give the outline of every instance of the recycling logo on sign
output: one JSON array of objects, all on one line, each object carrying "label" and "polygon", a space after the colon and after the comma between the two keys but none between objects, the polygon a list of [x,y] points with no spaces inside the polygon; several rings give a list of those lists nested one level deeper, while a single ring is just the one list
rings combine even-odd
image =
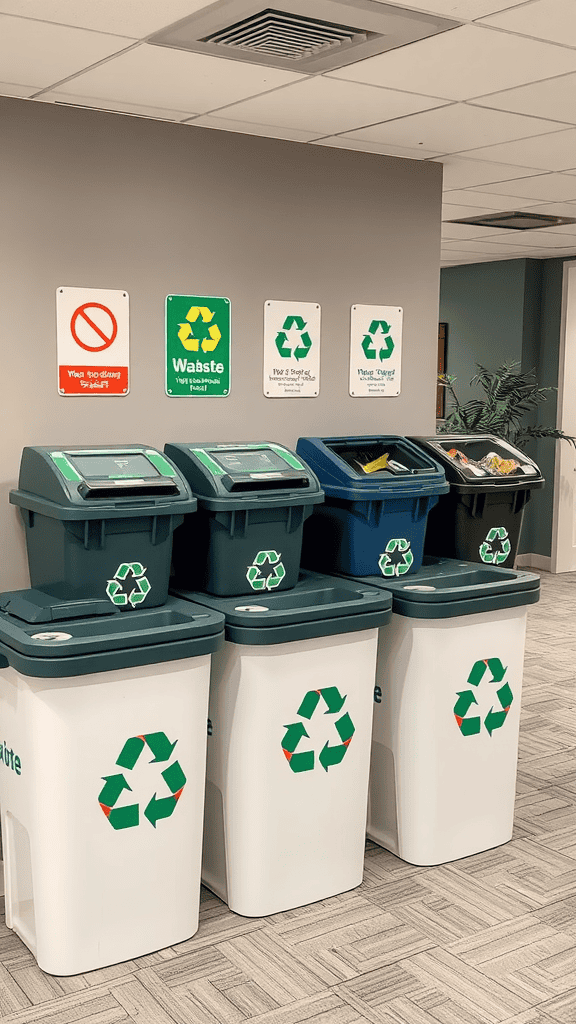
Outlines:
[{"label": "recycling logo on sign", "polygon": [[484,541],[479,547],[479,551],[481,559],[484,563],[500,565],[507,560],[511,550],[511,546],[507,530],[503,527],[493,527],[489,531]]},{"label": "recycling logo on sign", "polygon": [[411,548],[410,541],[404,538],[395,538],[388,541],[385,552],[381,554],[378,564],[383,576],[388,577],[403,575],[409,571],[414,562],[414,558]]},{"label": "recycling logo on sign", "polygon": [[367,334],[365,334],[362,343],[362,348],[367,359],[372,360],[379,356],[380,361],[390,358],[394,350],[394,342],[391,335],[391,327],[386,321],[380,320],[372,320]]},{"label": "recycling logo on sign", "polygon": [[252,589],[256,591],[272,590],[278,587],[286,575],[286,571],[281,559],[281,554],[274,551],[258,551],[253,564],[248,567],[246,577]]},{"label": "recycling logo on sign", "polygon": [[146,570],[141,563],[123,563],[119,565],[113,579],[107,581],[106,593],[113,604],[119,607],[125,607],[129,604],[133,607],[143,603],[152,588],[150,583],[145,575]]},{"label": "recycling logo on sign", "polygon": [[[124,774],[120,773],[102,777],[105,784],[98,797],[100,807],[113,828],[117,830],[138,826],[140,822],[140,808],[138,803],[125,804],[119,807],[115,807],[124,790],[131,792],[131,787],[127,781]],[[181,796],[187,780],[179,762],[176,760],[162,771],[161,775],[169,791],[169,795],[158,799],[155,792],[142,813],[155,829],[157,821],[171,816]],[[130,771],[134,768],[146,744],[153,755],[151,763],[161,763],[169,760],[177,742],[170,743],[164,731],[150,734],[135,736],[128,739],[116,761],[116,765]]]},{"label": "recycling logo on sign", "polygon": [[[293,355],[298,361],[307,357],[312,345],[312,340],[306,328],[306,322],[300,315],[292,316],[288,315],[285,319],[282,329],[276,335],[275,343],[280,356],[287,359]],[[299,335],[297,345],[292,349],[288,344],[288,336],[287,332],[295,328]]]},{"label": "recycling logo on sign", "polygon": [[207,307],[201,306],[192,306],[186,315],[185,322],[179,324],[178,337],[185,349],[196,352],[201,348],[203,352],[214,352],[221,339],[221,333],[217,324],[212,322],[215,314]]},{"label": "recycling logo on sign", "polygon": [[[476,661],[472,668],[467,681],[470,686],[478,688],[483,681],[487,681],[490,685],[504,683],[495,691],[500,706],[495,710],[493,704],[490,708],[483,723],[490,736],[504,724],[513,701],[513,694],[508,683],[503,681],[507,670],[498,658],[493,658]],[[482,727],[482,719],[477,706],[478,702],[473,689],[457,692],[457,701],[453,710],[456,721],[462,735],[467,736],[480,734]],[[487,671],[492,675],[491,679],[485,680]],[[474,712],[466,717],[470,711]]]},{"label": "recycling logo on sign", "polygon": [[[309,735],[303,723],[299,721],[285,726],[286,732],[281,742],[282,749],[292,771],[298,773],[314,770],[316,757],[314,750],[296,750],[302,739],[308,739]],[[340,742],[332,744],[327,741],[318,755],[318,761],[327,773],[329,767],[339,764],[343,760],[356,728],[347,712],[333,722]],[[319,690],[311,690],[306,693],[297,713],[302,718],[310,720],[322,698],[327,707],[326,715],[337,715],[341,711],[347,696],[342,696],[336,687],[329,687]]]}]

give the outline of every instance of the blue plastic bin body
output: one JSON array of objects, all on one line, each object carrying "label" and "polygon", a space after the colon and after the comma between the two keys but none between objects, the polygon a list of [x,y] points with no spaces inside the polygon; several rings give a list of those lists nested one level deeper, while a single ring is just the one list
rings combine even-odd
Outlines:
[{"label": "blue plastic bin body", "polygon": [[[385,578],[397,578],[419,570],[422,562],[428,513],[448,489],[443,470],[435,461],[404,438],[391,436],[343,438],[300,438],[296,451],[317,474],[326,496],[324,505],[316,507],[305,526],[302,565],[321,572],[334,572],[357,576],[381,575]],[[364,473],[358,460],[376,458],[388,452],[393,468]]]}]

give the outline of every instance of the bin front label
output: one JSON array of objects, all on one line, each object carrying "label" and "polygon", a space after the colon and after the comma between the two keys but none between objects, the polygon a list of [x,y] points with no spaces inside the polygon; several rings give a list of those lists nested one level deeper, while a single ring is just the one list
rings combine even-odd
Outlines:
[{"label": "bin front label", "polygon": [[[292,771],[298,773],[313,770],[316,762],[315,750],[295,751],[302,739],[310,737],[302,721],[283,726],[287,730],[281,742],[282,749]],[[355,727],[348,713],[346,711],[342,716],[336,719],[334,723],[340,742],[332,745],[328,740],[317,757],[320,764],[327,773],[329,768],[342,762],[355,731]],[[342,696],[336,687],[328,687],[320,690],[310,690],[305,694],[297,713],[302,718],[310,721],[322,697],[327,709],[324,714],[335,715],[340,714],[347,695]]]},{"label": "bin front label", "polygon": [[403,575],[408,572],[413,564],[414,560],[410,541],[404,538],[395,538],[388,541],[385,551],[381,554],[379,559],[378,564],[383,576],[390,577]]},{"label": "bin front label", "polygon": [[[140,822],[140,808],[138,803],[129,804],[119,807],[115,806],[124,790],[131,791],[131,787],[122,772],[101,778],[105,784],[101,790],[98,799],[101,809],[114,829],[118,830],[138,826]],[[135,766],[146,744],[153,755],[151,763],[168,762],[178,741],[170,742],[164,731],[130,737],[125,743],[119,756],[116,761],[116,765],[130,772]],[[179,762],[176,760],[160,773],[170,792],[169,796],[158,799],[155,792],[142,813],[155,829],[157,821],[171,816],[181,796],[187,780]]]},{"label": "bin front label", "polygon": [[506,561],[511,551],[511,544],[509,539],[507,530],[503,527],[492,527],[489,531],[485,539],[479,547],[479,552],[482,562],[490,564],[495,564],[499,565]]},{"label": "bin front label", "polygon": [[116,571],[113,579],[107,581],[106,593],[113,604],[119,607],[124,607],[130,604],[133,608],[143,603],[152,588],[150,583],[145,575],[146,570],[141,563],[121,563]]},{"label": "bin front label", "polygon": [[[507,670],[498,657],[476,661],[471,670],[467,681],[470,686],[478,687],[482,681],[486,681],[490,684],[504,683],[496,692],[500,707],[495,709],[493,704],[485,717],[483,724],[490,736],[497,729],[501,728],[505,722],[513,700],[513,694],[508,683],[503,681]],[[467,736],[480,734],[482,727],[482,719],[478,712],[478,702],[473,689],[457,692],[457,700],[453,710],[456,721],[462,735]],[[492,675],[491,679],[485,679],[487,670]],[[467,717],[469,710],[475,712]]]},{"label": "bin front label", "polygon": [[257,553],[252,564],[247,568],[246,577],[252,589],[256,591],[272,590],[278,587],[286,575],[286,571],[281,559],[281,554],[273,550],[268,551],[262,550]]}]

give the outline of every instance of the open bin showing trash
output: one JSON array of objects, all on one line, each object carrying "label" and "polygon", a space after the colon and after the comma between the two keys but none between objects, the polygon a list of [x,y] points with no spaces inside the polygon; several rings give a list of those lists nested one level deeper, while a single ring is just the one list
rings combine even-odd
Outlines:
[{"label": "open bin showing trash", "polygon": [[357,887],[363,876],[367,797],[378,626],[390,619],[391,596],[385,591],[354,581],[303,572],[292,591],[253,596],[250,600],[183,592],[178,594],[226,615],[226,643],[213,660],[210,693],[206,802],[202,880],[237,913],[249,917],[269,915],[324,899]]},{"label": "open bin showing trash", "polygon": [[23,448],[18,488],[10,492],[10,501],[19,507],[24,522],[31,584],[62,598],[105,598],[115,607],[124,611],[163,604],[167,598],[173,533],[186,514],[195,511],[196,503],[185,480],[171,462],[160,452],[145,446],[124,446],[57,449],[45,446]]},{"label": "open bin showing trash", "polygon": [[388,589],[393,601],[391,621],[380,628],[376,681],[367,836],[412,865],[435,865],[462,858],[503,844],[512,839],[527,609],[539,599],[540,581],[536,574],[446,559],[426,559],[419,573],[408,579],[387,581],[374,577],[365,582]]},{"label": "open bin showing trash", "polygon": [[198,501],[198,513],[187,518],[174,535],[173,586],[188,589],[201,589],[218,596],[258,594],[289,589],[296,584],[300,567],[303,526],[314,505],[325,500],[314,472],[288,448],[272,442],[245,444],[207,443],[167,444],[164,449],[186,479]]},{"label": "open bin showing trash", "polygon": [[4,747],[4,766],[0,774],[0,798],[6,893],[6,924],[28,945],[43,972],[72,976],[123,962],[191,938],[198,926],[207,715],[211,655],[223,641],[224,617],[211,609],[170,597],[162,608],[144,608],[125,615],[105,598],[62,601],[34,589],[0,595],[0,733]]},{"label": "open bin showing trash", "polygon": [[304,533],[303,566],[325,572],[337,572],[357,576],[380,574],[386,578],[393,578],[417,571],[421,565],[427,517],[439,496],[448,490],[444,472],[432,458],[404,438],[396,436],[362,436],[345,438],[299,438],[296,451],[316,473],[326,496],[326,504],[317,508],[306,524]]},{"label": "open bin showing trash", "polygon": [[544,480],[537,465],[523,451],[492,435],[441,434],[433,437],[413,437],[412,441],[440,462],[444,468],[450,488],[429,516],[425,544],[425,554],[464,559],[509,567],[513,566],[517,552],[524,511],[534,489],[543,487]]}]

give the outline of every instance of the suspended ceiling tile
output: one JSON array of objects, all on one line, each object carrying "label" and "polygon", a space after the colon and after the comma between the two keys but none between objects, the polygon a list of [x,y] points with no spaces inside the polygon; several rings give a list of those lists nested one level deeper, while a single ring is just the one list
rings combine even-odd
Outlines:
[{"label": "suspended ceiling tile", "polygon": [[576,47],[576,5],[573,0],[539,0],[521,8],[508,10],[488,18],[484,23],[519,34]]},{"label": "suspended ceiling tile", "polygon": [[346,133],[342,135],[325,137],[320,139],[316,138],[313,144],[351,150],[390,156],[407,159],[424,160],[440,155],[439,152],[382,144],[364,141],[349,137]]},{"label": "suspended ceiling tile", "polygon": [[51,97],[62,97],[68,94],[82,95],[103,100],[114,100],[201,114],[235,100],[299,80],[301,76],[294,73],[206,55],[142,44],[112,60],[77,77],[51,93]]},{"label": "suspended ceiling tile", "polygon": [[516,162],[521,165],[541,170],[560,171],[573,167],[576,156],[576,129],[571,128],[566,130],[557,131],[498,145],[472,149],[466,153],[467,157],[477,159],[508,163]]},{"label": "suspended ceiling tile", "polygon": [[19,97],[25,98],[31,96],[38,91],[38,87],[20,84],[21,85],[0,82],[0,95],[4,96]]},{"label": "suspended ceiling tile", "polygon": [[[530,210],[531,213],[539,214],[543,214],[561,217],[576,217],[576,202],[574,203],[553,203],[533,205]],[[554,232],[562,229],[559,227],[555,227]]]},{"label": "suspended ceiling tile", "polygon": [[[533,135],[541,135],[547,132],[553,132],[558,127],[551,122],[500,112],[472,107],[465,104],[454,104],[438,109],[430,110],[363,128],[348,134],[360,140],[406,146],[415,148],[420,145],[424,148],[447,154],[475,147],[482,139],[485,146]],[[576,146],[571,161],[573,165]]]},{"label": "suspended ceiling tile", "polygon": [[378,55],[331,73],[330,77],[393,88],[403,85],[420,94],[464,101],[487,93],[487,84],[492,91],[507,89],[540,79],[576,70],[576,51],[557,46],[472,25],[467,25]]},{"label": "suspended ceiling tile", "polygon": [[[460,207],[471,203],[485,211],[506,211],[513,208],[509,205],[509,197],[502,197],[476,191],[472,189],[456,189],[444,191],[443,199],[445,203]],[[523,209],[535,206],[536,200],[517,197],[514,201],[514,209]]]},{"label": "suspended ceiling tile", "polygon": [[547,231],[544,229],[540,229],[525,231],[514,233],[503,232],[502,243],[510,246],[537,247],[551,249],[564,249],[568,247],[576,247],[576,233],[574,233],[574,225],[572,225],[572,234]]},{"label": "suspended ceiling tile", "polygon": [[447,156],[437,160],[444,165],[443,185],[444,189],[460,189],[468,187],[477,188],[481,185],[486,185],[490,183],[531,176],[535,174],[534,169],[485,161],[475,161],[465,157]]},{"label": "suspended ceiling tile", "polygon": [[[449,222],[459,218],[484,216],[492,212],[484,208],[476,206],[470,206],[456,205],[447,203],[443,203],[442,210],[442,222]],[[445,198],[451,193],[444,193]]]},{"label": "suspended ceiling tile", "polygon": [[27,18],[105,32],[142,38],[211,4],[209,0],[136,0],[66,0],[0,0],[0,13],[17,15]]},{"label": "suspended ceiling tile", "polygon": [[[490,240],[462,240],[451,243],[447,242],[442,245],[443,251],[449,251],[453,249],[460,251],[466,251],[497,255],[518,255],[518,247],[495,243]],[[526,246],[526,249],[531,251],[532,247]]]},{"label": "suspended ceiling tile", "polygon": [[496,182],[477,186],[477,191],[484,191],[504,195],[516,195],[543,201],[558,202],[567,202],[576,201],[576,176],[557,174],[547,174],[527,178]]},{"label": "suspended ceiling tile", "polygon": [[[170,109],[145,106],[123,101],[105,100],[82,96],[69,95],[53,98],[47,92],[40,97],[41,101],[56,103],[60,105],[71,105],[96,109],[130,114],[147,118],[175,121],[182,121],[186,115],[181,111]],[[193,112],[188,112],[187,116],[191,116]]]},{"label": "suspended ceiling tile", "polygon": [[576,124],[576,74],[571,73],[528,85],[479,98],[477,102],[483,106],[498,109],[552,119],[570,124]]},{"label": "suspended ceiling tile", "polygon": [[338,81],[327,77],[310,78],[284,89],[235,104],[227,109],[224,116],[241,120],[315,132],[317,136],[321,134],[329,135],[350,130],[371,123],[401,116],[416,111],[426,110],[443,102],[421,96],[352,83]]},{"label": "suspended ceiling tile", "polygon": [[227,131],[292,141],[307,142],[317,137],[317,133],[286,129],[276,128],[272,126],[232,120],[211,115],[204,115],[189,122],[192,126],[203,127]]},{"label": "suspended ceiling tile", "polygon": [[465,224],[455,224],[444,222],[442,224],[442,238],[451,240],[464,239],[471,240],[494,235],[494,226],[481,226]]},{"label": "suspended ceiling tile", "polygon": [[133,44],[133,39],[29,20],[0,14],[0,72],[2,79],[15,84],[34,85],[36,91],[77,73],[85,68],[114,54]]},{"label": "suspended ceiling tile", "polygon": [[526,0],[414,0],[408,4],[405,0],[375,0],[380,3],[388,3],[395,6],[408,7],[428,13],[437,14],[449,17],[472,20],[495,13],[506,8],[517,6],[526,2]]}]

